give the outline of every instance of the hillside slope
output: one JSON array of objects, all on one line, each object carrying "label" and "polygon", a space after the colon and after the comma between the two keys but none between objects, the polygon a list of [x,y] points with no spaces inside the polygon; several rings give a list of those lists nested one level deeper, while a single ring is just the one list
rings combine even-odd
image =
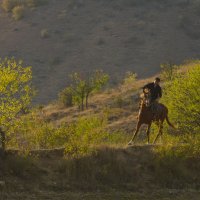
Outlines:
[{"label": "hillside slope", "polygon": [[[122,199],[145,199],[166,200],[170,199],[179,200],[186,200],[191,199],[198,200],[200,196],[199,189],[199,172],[198,168],[200,159],[188,157],[185,161],[182,157],[172,159],[166,155],[160,158],[156,151],[156,147],[145,145],[147,146],[139,146],[118,148],[110,147],[102,147],[91,155],[74,159],[63,158],[59,151],[55,150],[38,152],[38,156],[27,157],[23,157],[10,154],[3,161],[0,156],[0,161],[4,164],[0,166],[0,175],[1,179],[0,186],[0,198],[9,200],[18,199],[22,199],[26,200],[33,199],[60,199],[87,199],[111,200]],[[195,164],[189,164],[192,158]]]},{"label": "hillside slope", "polygon": [[[49,0],[49,4],[32,9],[27,9],[24,17],[21,21],[16,21],[12,18],[10,13],[5,13],[1,8],[0,13],[0,35],[1,57],[8,56],[13,56],[24,59],[25,63],[33,66],[34,82],[38,90],[38,95],[34,101],[38,103],[45,103],[56,98],[57,94],[68,82],[68,74],[74,71],[85,73],[97,68],[103,69],[110,74],[113,81],[120,78],[127,70],[135,71],[141,77],[149,76],[158,72],[160,63],[170,61],[176,63],[191,57],[199,57],[199,34],[200,30],[199,23],[199,3],[196,1],[176,0],[163,1],[131,0],[116,0],[112,1],[102,0],[88,0],[84,1],[80,0]],[[43,32],[47,33],[48,37],[42,37]]]}]

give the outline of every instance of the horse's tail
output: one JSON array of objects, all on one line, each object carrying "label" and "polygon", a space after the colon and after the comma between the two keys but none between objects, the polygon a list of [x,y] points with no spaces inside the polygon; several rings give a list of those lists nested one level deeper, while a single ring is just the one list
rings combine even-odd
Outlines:
[{"label": "horse's tail", "polygon": [[168,124],[168,125],[175,129],[177,128],[169,121],[168,115],[166,116],[166,120]]}]

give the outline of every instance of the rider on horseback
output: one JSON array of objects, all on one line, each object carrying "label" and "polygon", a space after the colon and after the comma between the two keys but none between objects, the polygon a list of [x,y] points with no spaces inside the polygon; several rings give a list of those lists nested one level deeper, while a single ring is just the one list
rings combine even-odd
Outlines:
[{"label": "rider on horseback", "polygon": [[160,86],[160,78],[156,77],[154,81],[154,82],[147,84],[143,87],[143,91],[145,94],[145,90],[148,89],[150,91],[151,97],[151,108],[154,115],[157,113],[158,109],[158,101],[162,96],[162,88]]}]

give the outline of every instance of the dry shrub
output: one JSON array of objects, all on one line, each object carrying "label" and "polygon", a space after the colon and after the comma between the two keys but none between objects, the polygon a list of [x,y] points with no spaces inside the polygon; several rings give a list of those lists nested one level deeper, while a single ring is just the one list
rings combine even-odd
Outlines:
[{"label": "dry shrub", "polygon": [[42,29],[40,33],[42,39],[43,38],[48,38],[49,36],[49,31],[46,29]]},{"label": "dry shrub", "polygon": [[16,1],[14,0],[3,0],[2,3],[2,8],[7,12],[13,11],[12,10],[16,5]]},{"label": "dry shrub", "polygon": [[23,6],[17,6],[12,9],[13,17],[15,20],[19,20],[23,18],[24,17],[25,7]]}]

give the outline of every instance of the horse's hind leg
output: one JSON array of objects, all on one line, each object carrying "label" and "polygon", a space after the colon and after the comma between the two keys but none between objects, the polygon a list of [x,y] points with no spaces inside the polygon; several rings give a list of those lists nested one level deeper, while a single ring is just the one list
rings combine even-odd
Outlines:
[{"label": "horse's hind leg", "polygon": [[159,136],[162,137],[163,131],[163,122],[160,122],[159,127],[159,131],[153,143],[155,144],[157,140],[159,137]]},{"label": "horse's hind leg", "polygon": [[151,123],[150,124],[149,123],[146,131],[147,137],[147,141],[149,145],[150,139],[150,131]]},{"label": "horse's hind leg", "polygon": [[139,122],[138,122],[136,127],[136,131],[134,133],[132,138],[129,142],[128,145],[131,145],[134,141],[137,135],[142,124]]}]

